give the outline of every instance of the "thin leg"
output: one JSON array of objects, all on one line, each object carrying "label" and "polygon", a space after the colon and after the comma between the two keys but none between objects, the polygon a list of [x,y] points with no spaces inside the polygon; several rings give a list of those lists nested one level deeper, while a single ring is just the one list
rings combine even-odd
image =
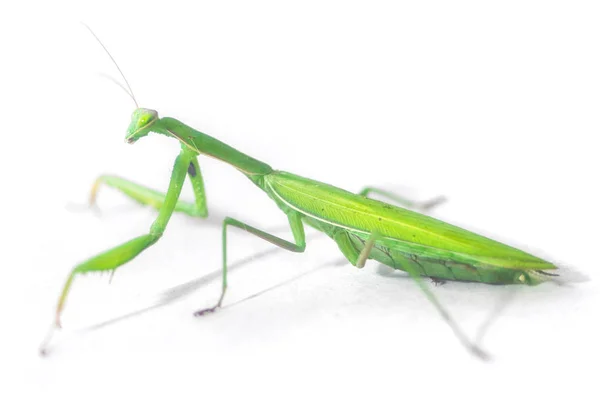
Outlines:
[{"label": "thin leg", "polygon": [[440,204],[444,203],[447,199],[443,196],[439,196],[430,200],[422,202],[418,202],[399,196],[392,192],[373,187],[366,187],[359,192],[360,196],[369,197],[369,193],[374,193],[387,198],[403,206],[416,209],[423,211],[428,211]]},{"label": "thin leg", "polygon": [[363,248],[359,251],[351,240],[347,231],[341,229],[334,234],[333,238],[336,243],[343,254],[350,263],[358,268],[363,268],[374,246],[376,241],[381,236],[376,232],[372,233],[369,238],[364,244]]},{"label": "thin leg", "polygon": [[370,237],[365,243],[364,247],[360,253],[356,263],[356,267],[363,268],[373,248],[376,241],[380,236],[378,232],[372,232]]},{"label": "thin leg", "polygon": [[[191,155],[188,150],[182,150],[175,162],[168,190],[161,203],[159,215],[150,228],[150,233],[135,238],[96,256],[76,266],[69,275],[61,293],[56,310],[55,327],[60,328],[60,317],[73,281],[77,275],[92,272],[114,272],[117,268],[131,260],[160,239],[176,206],[191,159]],[[128,189],[132,186],[120,185]],[[147,198],[150,196],[143,196],[139,198]]]},{"label": "thin leg", "polygon": [[[149,188],[120,177],[111,175],[102,175],[95,181],[90,194],[90,205],[95,206],[99,189],[103,185],[115,188],[134,200],[143,205],[149,205],[157,209],[161,208],[165,202],[166,194]],[[193,156],[187,167],[187,173],[193,188],[195,199],[195,203],[191,203],[180,200],[177,201],[174,211],[183,213],[191,216],[204,218],[208,216],[208,212],[203,180],[198,162],[196,156]]]},{"label": "thin leg", "polygon": [[200,316],[209,312],[213,312],[221,306],[227,287],[227,227],[232,226],[243,230],[284,249],[295,252],[304,252],[306,247],[306,243],[304,227],[299,214],[295,213],[291,213],[287,215],[294,238],[294,243],[285,240],[258,229],[232,218],[228,217],[223,221],[222,236],[222,287],[219,299],[215,306],[208,308],[199,310],[194,313],[194,316]]},{"label": "thin leg", "polygon": [[419,272],[406,264],[406,271],[408,272],[438,311],[453,331],[455,335],[464,346],[474,355],[483,360],[489,360],[489,355],[477,346],[474,342],[470,341],[464,332],[460,328],[448,312],[442,305],[434,294],[430,287],[425,283]]},{"label": "thin leg", "polygon": [[[484,360],[489,359],[489,356],[474,343],[470,341],[447,311],[441,304],[428,285],[426,285],[418,271],[406,264],[406,270],[433,304],[449,326],[450,326],[461,343],[474,355]],[[369,256],[377,240],[380,236],[377,232],[373,232],[367,241],[366,241],[362,250],[356,259],[356,261],[351,260],[349,261],[359,268],[364,267],[365,263]]]}]

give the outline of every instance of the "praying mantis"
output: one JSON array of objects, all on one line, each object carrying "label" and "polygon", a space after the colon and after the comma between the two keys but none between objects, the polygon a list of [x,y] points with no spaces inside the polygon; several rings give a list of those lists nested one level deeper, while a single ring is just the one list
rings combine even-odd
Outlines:
[{"label": "praying mantis", "polygon": [[[58,300],[53,327],[61,328],[61,316],[73,282],[78,275],[94,272],[113,272],[158,242],[163,235],[173,213],[178,212],[197,218],[206,218],[208,214],[205,189],[198,156],[209,156],[232,166],[268,196],[287,217],[293,240],[287,240],[228,216],[222,222],[222,276],[221,293],[214,306],[197,311],[193,314],[197,316],[216,311],[222,305],[228,286],[227,266],[227,249],[228,227],[238,228],[288,251],[302,253],[306,248],[305,225],[310,226],[331,238],[349,263],[361,269],[369,258],[395,269],[407,272],[437,310],[462,344],[474,355],[485,360],[489,356],[468,338],[438,299],[424,278],[497,284],[516,284],[535,285],[557,277],[555,264],[518,249],[404,207],[426,210],[442,202],[442,197],[421,203],[400,197],[391,192],[368,186],[358,193],[352,193],[328,184],[279,170],[173,118],[160,116],[156,110],[139,107],[132,90],[124,75],[104,45],[90,29],[92,33],[114,62],[129,89],[125,89],[136,104],[126,135],[126,142],[132,145],[152,132],[177,140],[182,148],[175,161],[167,190],[163,193],[118,176],[104,175],[98,178],[92,188],[90,202],[95,204],[99,187],[104,185],[111,187],[142,204],[158,209],[158,215],[148,232],[86,260],[73,268],[66,280]],[[187,176],[192,187],[195,198],[194,203],[178,199]],[[388,199],[396,205],[369,198],[372,193]]]}]

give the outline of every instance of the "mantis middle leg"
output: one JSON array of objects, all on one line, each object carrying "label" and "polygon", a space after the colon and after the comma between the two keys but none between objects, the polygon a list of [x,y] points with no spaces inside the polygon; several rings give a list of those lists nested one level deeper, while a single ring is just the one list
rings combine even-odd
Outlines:
[{"label": "mantis middle leg", "polygon": [[267,241],[281,248],[294,252],[304,252],[306,247],[306,241],[304,227],[300,214],[291,211],[288,215],[288,220],[294,239],[294,243],[278,237],[244,223],[235,219],[228,217],[223,221],[222,234],[222,284],[221,293],[218,302],[212,307],[199,310],[194,313],[195,316],[200,316],[210,312],[214,312],[217,308],[221,307],[223,299],[225,295],[227,287],[227,227],[230,226],[236,227]]}]

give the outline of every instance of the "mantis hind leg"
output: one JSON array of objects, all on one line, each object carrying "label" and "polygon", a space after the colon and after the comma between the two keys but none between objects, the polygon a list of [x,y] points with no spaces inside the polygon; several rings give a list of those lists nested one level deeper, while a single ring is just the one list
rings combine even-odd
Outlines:
[{"label": "mantis hind leg", "polygon": [[[468,338],[448,312],[442,305],[429,286],[424,281],[419,271],[411,265],[404,265],[404,268],[417,284],[453,331],[455,335],[464,346],[474,355],[484,360],[490,359],[488,355],[474,343],[468,339]],[[337,243],[346,258],[354,265],[359,268],[364,267],[366,261],[370,256],[380,236],[379,232],[372,232],[369,238],[363,244],[360,250],[350,238],[346,231],[341,230],[332,237]]]},{"label": "mantis hind leg", "polygon": [[474,355],[483,360],[489,360],[489,355],[468,338],[449,313],[442,305],[429,286],[424,281],[418,272],[412,267],[408,267],[406,270],[421,289],[429,300],[439,312],[443,318],[453,331],[455,335],[464,346]]},{"label": "mantis hind leg", "polygon": [[[95,206],[99,189],[103,185],[115,188],[134,200],[143,205],[148,205],[158,209],[162,207],[166,198],[166,194],[114,175],[103,175],[98,177],[93,186],[90,195],[90,205]],[[173,212],[181,212],[191,216],[204,218],[208,216],[207,206],[203,180],[198,162],[196,156],[193,156],[187,167],[187,174],[192,185],[195,197],[195,202],[193,203],[178,200]]]},{"label": "mantis hind leg", "polygon": [[369,186],[362,189],[358,194],[365,197],[370,197],[369,194],[373,193],[379,195],[388,199],[402,206],[416,209],[424,212],[428,211],[437,206],[443,203],[447,200],[445,196],[439,196],[429,200],[421,202],[412,200],[398,195],[392,192]]},{"label": "mantis hind leg", "polygon": [[222,284],[221,293],[218,302],[212,307],[196,311],[193,316],[200,316],[210,312],[214,312],[217,308],[221,307],[223,299],[225,295],[227,287],[227,226],[236,227],[256,236],[286,250],[294,252],[304,252],[306,245],[306,241],[304,227],[299,214],[294,212],[288,213],[288,219],[294,238],[294,243],[283,239],[251,226],[232,218],[228,217],[223,221],[222,234]]}]

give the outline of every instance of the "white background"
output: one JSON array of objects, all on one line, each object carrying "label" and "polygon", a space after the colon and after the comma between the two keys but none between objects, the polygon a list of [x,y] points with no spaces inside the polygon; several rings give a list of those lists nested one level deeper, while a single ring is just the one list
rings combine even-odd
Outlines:
[{"label": "white background", "polygon": [[[597,398],[599,205],[600,15],[596,2],[517,1],[465,2],[195,2],[192,8],[172,2],[101,2],[94,6],[58,2],[3,4],[0,10],[2,143],[0,147],[2,226],[2,322],[1,339],[2,398],[207,398],[453,398]],[[271,251],[271,245],[237,232],[230,236],[230,259],[235,265],[223,311],[199,320],[190,313],[215,302],[219,291],[220,221],[226,214],[288,237],[284,215],[232,167],[201,158],[212,216],[207,222],[174,215],[162,241],[116,273],[110,286],[106,274],[77,278],[63,317],[64,329],[52,340],[50,357],[39,358],[36,350],[52,320],[57,297],[68,272],[78,262],[146,231],[156,214],[107,189],[99,196],[100,217],[84,207],[91,183],[100,173],[114,173],[165,190],[178,143],[154,134],[132,146],[122,143],[134,103],[101,73],[121,78],[80,20],[92,26],[124,70],[141,105],[179,119],[271,165],[355,191],[370,183],[420,198],[443,194],[451,200],[433,215],[544,256],[586,274],[591,281],[569,287],[550,285],[514,288],[451,282],[433,289],[472,338],[491,315],[493,322],[482,343],[495,359],[485,365],[464,350],[424,296],[410,280],[369,263],[363,271],[348,266],[332,241],[312,233],[305,255]],[[170,288],[204,277],[189,294]],[[165,293],[183,295],[167,303]]]}]

